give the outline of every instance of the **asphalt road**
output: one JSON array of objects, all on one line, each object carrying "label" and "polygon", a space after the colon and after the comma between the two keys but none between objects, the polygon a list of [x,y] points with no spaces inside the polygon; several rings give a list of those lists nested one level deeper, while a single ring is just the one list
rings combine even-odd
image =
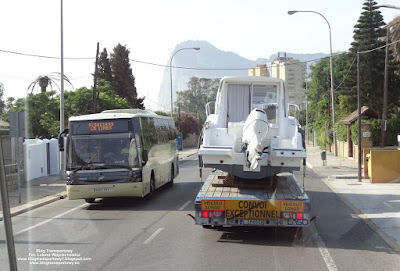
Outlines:
[{"label": "asphalt road", "polygon": [[[91,205],[81,200],[71,201],[61,200],[12,218],[13,228],[19,270],[216,270],[399,270],[400,258],[374,231],[357,216],[310,170],[307,171],[305,186],[311,199],[313,214],[320,216],[310,227],[304,230],[301,235],[295,236],[291,231],[270,229],[223,230],[204,229],[194,224],[188,213],[194,214],[194,199],[201,186],[199,181],[196,156],[181,161],[180,174],[176,179],[173,188],[160,188],[151,200],[126,198],[122,199],[105,199]],[[0,270],[7,270],[8,262],[3,223],[0,227]],[[297,178],[302,182],[301,173]],[[62,262],[57,260],[66,256]]]}]

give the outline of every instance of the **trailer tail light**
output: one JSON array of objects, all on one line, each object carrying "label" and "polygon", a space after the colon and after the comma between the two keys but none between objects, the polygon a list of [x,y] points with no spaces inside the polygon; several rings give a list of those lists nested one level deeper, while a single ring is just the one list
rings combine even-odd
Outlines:
[{"label": "trailer tail light", "polygon": [[296,213],[296,219],[301,220],[299,219],[303,219],[303,213]]},{"label": "trailer tail light", "polygon": [[203,219],[204,218],[208,218],[209,216],[209,212],[207,211],[203,211],[202,214]]}]

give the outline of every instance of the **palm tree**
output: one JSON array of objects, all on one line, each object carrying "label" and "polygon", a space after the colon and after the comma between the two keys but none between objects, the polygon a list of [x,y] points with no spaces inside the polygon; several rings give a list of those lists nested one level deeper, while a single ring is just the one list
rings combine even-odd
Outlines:
[{"label": "palm tree", "polygon": [[[53,87],[52,84],[56,85],[59,90],[61,89],[57,83],[59,81],[61,81],[61,74],[57,72],[53,72],[45,76],[40,76],[31,83],[28,87],[28,92],[31,88],[31,93],[33,93],[33,92],[37,86],[39,86],[42,93],[47,91],[46,90],[49,85],[53,91]],[[64,80],[68,82],[71,86],[73,89],[73,86],[69,79],[64,74]]]}]

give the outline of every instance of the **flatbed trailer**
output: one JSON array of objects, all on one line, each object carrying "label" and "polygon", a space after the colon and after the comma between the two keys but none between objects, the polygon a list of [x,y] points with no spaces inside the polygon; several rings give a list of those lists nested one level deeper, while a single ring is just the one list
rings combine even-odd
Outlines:
[{"label": "flatbed trailer", "polygon": [[195,201],[195,224],[205,227],[216,227],[247,226],[270,227],[293,227],[300,228],[310,226],[311,216],[311,207],[309,198],[306,193],[293,174],[287,173],[282,173],[267,179],[258,180],[240,179],[221,171],[214,171],[208,177],[198,194]]}]

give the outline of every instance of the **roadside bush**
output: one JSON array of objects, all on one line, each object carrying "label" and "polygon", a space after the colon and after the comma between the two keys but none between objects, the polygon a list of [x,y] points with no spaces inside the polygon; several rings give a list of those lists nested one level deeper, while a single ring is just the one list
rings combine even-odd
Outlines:
[{"label": "roadside bush", "polygon": [[[181,112],[180,114],[181,124],[180,124],[182,135],[183,133],[183,139],[187,138],[188,135],[194,133],[199,134],[199,121],[197,118],[190,114]],[[175,125],[178,130],[179,125],[178,121],[179,123],[178,115],[174,116]]]}]

